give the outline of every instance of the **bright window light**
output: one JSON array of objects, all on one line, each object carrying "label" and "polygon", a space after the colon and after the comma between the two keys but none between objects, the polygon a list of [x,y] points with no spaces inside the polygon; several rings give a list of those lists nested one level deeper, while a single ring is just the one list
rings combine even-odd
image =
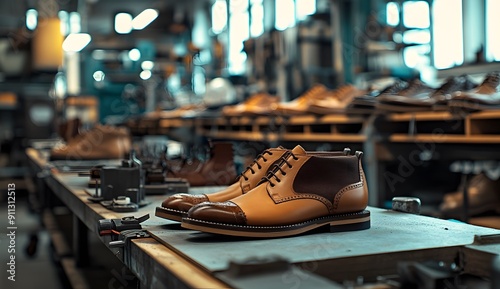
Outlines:
[{"label": "bright window light", "polygon": [[213,5],[211,10],[212,16],[212,30],[215,34],[219,34],[220,33],[226,28],[227,24],[227,5],[225,0],[217,0]]},{"label": "bright window light", "polygon": [[133,61],[138,61],[140,59],[141,55],[140,51],[138,50],[140,49],[135,48],[133,49],[131,49],[128,54],[129,59]]},{"label": "bright window light", "polygon": [[143,80],[147,80],[151,78],[152,74],[151,70],[145,70],[140,73],[140,78]]},{"label": "bright window light", "polygon": [[296,0],[297,19],[302,20],[303,20],[309,15],[313,15],[316,11],[316,0]]},{"label": "bright window light", "polygon": [[276,0],[275,5],[276,12],[275,17],[275,29],[282,31],[289,27],[295,26],[295,21],[294,0]]},{"label": "bright window light", "polygon": [[432,11],[433,15],[433,29],[434,45],[433,49],[434,65],[437,69],[443,69],[452,67],[457,65],[461,65],[464,61],[463,44],[463,33],[462,10],[462,0],[435,0],[433,3],[433,7]]},{"label": "bright window light", "polygon": [[81,31],[81,17],[79,13],[77,12],[71,12],[69,15],[69,27],[70,25],[69,33],[80,33]]},{"label": "bright window light", "polygon": [[63,50],[67,52],[78,52],[80,51],[89,44],[91,40],[91,36],[89,34],[85,33],[72,33],[67,36],[63,43]]},{"label": "bright window light", "polygon": [[143,29],[156,19],[159,15],[157,10],[153,9],[147,9],[143,11],[132,20],[132,25],[133,29],[137,30],[141,30]]},{"label": "bright window light", "polygon": [[117,13],[115,16],[114,27],[115,25],[115,31],[120,34],[126,34],[131,32],[132,30],[132,17],[130,14],[126,13]]},{"label": "bright window light", "polygon": [[243,46],[244,41],[249,38],[249,17],[248,12],[237,12],[230,15],[230,22],[228,56],[228,69],[231,74],[240,74],[244,73],[245,69],[246,53],[242,52]]},{"label": "bright window light", "polygon": [[397,3],[393,2],[388,2],[386,5],[386,20],[387,24],[391,26],[395,26],[399,25],[400,21],[400,15],[399,6]]},{"label": "bright window light", "polygon": [[33,9],[28,9],[26,12],[26,27],[30,30],[35,30],[37,26],[37,22],[38,14],[37,10]]},{"label": "bright window light", "polygon": [[418,66],[425,67],[423,66],[428,66],[430,61],[428,56],[427,55],[430,51],[430,44],[425,44],[427,45],[421,45],[408,47],[404,49],[403,54],[404,61],[406,66],[411,68],[415,68]]},{"label": "bright window light", "polygon": [[251,18],[250,33],[252,37],[256,37],[261,35],[264,31],[264,9],[262,3],[254,3],[251,8]]},{"label": "bright window light", "polygon": [[430,43],[430,38],[431,38],[429,30],[410,30],[403,33],[403,42],[407,44],[425,44]]},{"label": "bright window light", "polygon": [[404,26],[411,28],[427,28],[430,26],[429,7],[428,3],[425,1],[407,1],[403,3],[403,22]]},{"label": "bright window light", "polygon": [[66,36],[70,33],[69,14],[67,11],[64,11],[62,10],[58,12],[58,18],[60,19],[61,27],[61,34],[65,36]]},{"label": "bright window light", "polygon": [[500,61],[500,42],[498,39],[498,27],[500,27],[500,18],[498,14],[500,11],[500,1],[496,0],[487,0],[486,5],[486,59],[489,61]]},{"label": "bright window light", "polygon": [[144,70],[152,70],[154,66],[154,63],[151,61],[143,61],[141,64],[141,68]]}]

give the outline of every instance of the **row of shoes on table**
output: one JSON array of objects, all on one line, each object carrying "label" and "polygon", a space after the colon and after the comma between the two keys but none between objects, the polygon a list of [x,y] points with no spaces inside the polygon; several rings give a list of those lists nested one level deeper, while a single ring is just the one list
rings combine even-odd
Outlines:
[{"label": "row of shoes on table", "polygon": [[[130,153],[133,148],[132,139],[130,132],[127,128],[114,126],[97,124],[92,129],[84,130],[78,127],[80,123],[78,119],[73,119],[62,124],[59,131],[65,141],[58,144],[50,150],[50,161],[67,161],[73,163],[80,161],[95,160],[128,159]],[[190,186],[222,186],[230,184],[237,176],[234,160],[234,154],[232,144],[228,142],[216,142],[210,144],[207,156],[202,160],[195,158],[179,158],[166,160],[164,173],[164,177],[184,179],[189,182]]]},{"label": "row of shoes on table", "polygon": [[[316,84],[298,97],[286,103],[278,96],[267,93],[258,93],[254,94],[239,104],[224,106],[220,112],[221,116],[280,116],[314,114],[319,115],[334,114],[363,115],[376,113],[380,114],[393,113],[427,111],[433,111],[470,112],[500,108],[500,71],[488,72],[480,84],[476,83],[467,75],[452,76],[444,80],[439,87],[433,87],[416,78],[410,80],[394,79],[393,83],[380,89],[371,88],[367,89],[361,89],[351,84],[345,84],[331,90],[322,84]],[[146,117],[153,118],[195,117],[201,115],[208,110],[203,104],[195,104],[182,107],[169,111],[158,111],[147,114]]]}]

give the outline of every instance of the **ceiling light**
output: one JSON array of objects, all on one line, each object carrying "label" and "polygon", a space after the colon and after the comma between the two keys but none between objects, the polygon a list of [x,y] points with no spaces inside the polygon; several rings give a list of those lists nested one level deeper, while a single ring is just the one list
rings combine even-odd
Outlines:
[{"label": "ceiling light", "polygon": [[141,64],[141,68],[144,70],[152,70],[154,66],[154,63],[151,61],[143,61]]},{"label": "ceiling light", "polygon": [[154,9],[147,9],[143,11],[132,20],[132,25],[133,29],[138,30],[144,29],[147,26],[152,22],[158,17],[158,11]]},{"label": "ceiling light", "polygon": [[78,52],[80,51],[89,44],[91,40],[91,36],[89,34],[85,33],[72,33],[67,36],[63,43],[63,50],[67,52]]},{"label": "ceiling light", "polygon": [[132,28],[132,17],[130,14],[126,13],[117,13],[115,16],[115,23],[114,21],[115,27],[115,31],[120,34],[126,34],[131,32]]},{"label": "ceiling light", "polygon": [[128,52],[128,56],[130,60],[134,61],[138,61],[140,59],[141,55],[140,51],[138,50],[140,49],[135,48],[133,49],[132,49]]},{"label": "ceiling light", "polygon": [[140,73],[140,78],[143,80],[147,80],[151,78],[152,74],[153,73],[149,70],[145,70]]}]

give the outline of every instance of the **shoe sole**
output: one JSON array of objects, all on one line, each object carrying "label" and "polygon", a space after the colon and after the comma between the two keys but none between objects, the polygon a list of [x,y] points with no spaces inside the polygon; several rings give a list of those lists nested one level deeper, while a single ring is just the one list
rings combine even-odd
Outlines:
[{"label": "shoe sole", "polygon": [[300,234],[324,226],[329,226],[330,232],[339,232],[363,230],[370,228],[370,213],[367,209],[362,212],[329,216],[319,218],[295,224],[280,226],[254,226],[226,224],[194,219],[187,217],[182,219],[181,226],[185,228],[204,232],[243,237],[255,237],[259,238],[284,237]]},{"label": "shoe sole", "polygon": [[182,218],[187,216],[187,212],[182,212],[184,211],[177,210],[161,207],[156,207],[155,214],[155,216],[162,218],[180,222],[182,221]]}]

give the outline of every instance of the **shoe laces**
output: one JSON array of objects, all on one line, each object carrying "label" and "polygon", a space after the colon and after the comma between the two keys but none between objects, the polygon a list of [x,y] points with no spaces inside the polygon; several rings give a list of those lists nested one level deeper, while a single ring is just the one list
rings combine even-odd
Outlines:
[{"label": "shoe laces", "polygon": [[265,154],[272,155],[274,154],[268,150],[265,150],[265,151],[258,155],[255,159],[251,165],[247,166],[247,168],[241,174],[245,181],[248,181],[249,179],[246,175],[248,171],[250,171],[252,175],[256,173],[256,169],[255,171],[254,166],[255,164],[257,166],[257,170],[261,170],[262,168],[262,166],[259,161],[262,159],[265,163],[266,162],[269,160],[265,158]]},{"label": "shoe laces", "polygon": [[281,179],[276,175],[278,171],[284,176],[286,176],[286,171],[283,167],[286,165],[289,169],[293,168],[293,167],[292,163],[291,165],[288,160],[290,156],[295,160],[299,160],[298,159],[292,152],[288,152],[280,158],[280,161],[273,165],[273,166],[266,176],[262,178],[261,182],[259,183],[265,182],[269,182],[270,186],[273,187],[276,185],[274,182],[275,181],[279,183],[281,182]]}]

